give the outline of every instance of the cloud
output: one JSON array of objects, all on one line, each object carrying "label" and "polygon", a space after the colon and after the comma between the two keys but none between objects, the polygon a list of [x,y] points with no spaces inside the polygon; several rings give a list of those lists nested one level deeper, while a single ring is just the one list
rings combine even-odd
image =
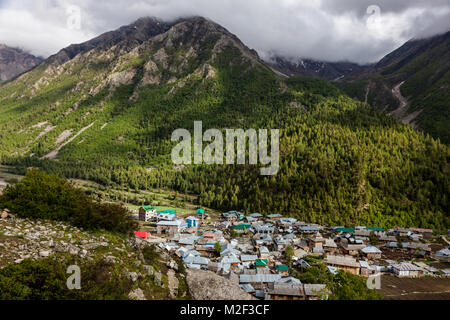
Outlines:
[{"label": "cloud", "polygon": [[[47,56],[72,43],[82,42],[102,33],[132,22],[141,16],[154,16],[169,20],[182,16],[197,15],[204,16],[219,23],[235,34],[248,46],[255,49],[265,58],[274,54],[290,57],[311,58],[328,61],[339,61],[346,60],[361,63],[374,62],[412,38],[427,37],[450,30],[450,0],[265,0],[126,0],[106,1],[84,0],[73,1],[65,0],[10,0],[0,1],[0,42],[24,48],[43,56]],[[80,9],[80,29],[69,29],[67,23],[72,16],[66,10],[75,3]]]}]

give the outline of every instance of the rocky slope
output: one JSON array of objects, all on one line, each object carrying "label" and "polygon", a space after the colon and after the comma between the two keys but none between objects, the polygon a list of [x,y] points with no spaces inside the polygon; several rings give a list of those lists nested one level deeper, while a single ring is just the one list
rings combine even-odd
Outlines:
[{"label": "rocky slope", "polygon": [[12,264],[18,265],[29,259],[36,261],[42,259],[56,259],[62,263],[69,257],[77,259],[81,262],[93,262],[98,261],[115,270],[119,270],[119,274],[110,275],[116,277],[122,277],[130,282],[131,291],[124,294],[131,299],[143,300],[152,299],[176,299],[186,297],[187,291],[179,291],[179,279],[184,279],[185,274],[178,272],[178,265],[166,254],[160,251],[153,255],[151,261],[145,254],[145,249],[149,244],[141,240],[132,238],[126,239],[111,234],[98,232],[94,233],[84,231],[72,226],[63,223],[19,218],[4,213],[0,219],[0,270]]},{"label": "rocky slope", "polygon": [[[180,299],[191,297],[196,300],[253,300],[254,298],[241,289],[236,283],[214,273],[200,270],[189,270],[185,273],[179,271],[179,264],[169,254],[145,241],[135,238],[125,239],[109,234],[90,233],[60,222],[55,222],[17,218],[9,214],[3,213],[0,217],[0,270],[11,264],[20,264],[27,259],[35,260],[44,259],[54,259],[65,260],[65,254],[78,258],[82,261],[92,261],[99,260],[120,270],[122,276],[132,284],[132,289],[128,294],[128,298],[135,300],[160,299]],[[151,256],[146,250],[151,247]],[[182,289],[181,282],[186,281]]]},{"label": "rocky slope", "polygon": [[2,44],[0,44],[0,82],[9,80],[24,72],[25,72],[33,68],[42,62],[43,59],[34,56],[21,50],[16,48],[12,48]]},{"label": "rocky slope", "polygon": [[[446,143],[450,142],[450,120],[449,116],[450,96],[449,92],[450,78],[450,32],[430,38],[409,41],[402,46],[385,57],[363,74],[358,74],[342,79],[339,84],[348,94],[378,107],[404,123],[408,123],[440,139]],[[401,96],[407,100],[406,104]]]}]

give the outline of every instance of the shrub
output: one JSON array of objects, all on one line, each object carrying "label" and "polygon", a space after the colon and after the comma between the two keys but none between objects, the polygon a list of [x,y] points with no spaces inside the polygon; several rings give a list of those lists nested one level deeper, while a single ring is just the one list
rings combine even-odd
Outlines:
[{"label": "shrub", "polygon": [[114,232],[125,233],[130,233],[135,227],[135,223],[129,215],[124,207],[114,204],[103,204],[96,202],[81,190],[74,187],[67,181],[55,175],[50,175],[37,169],[27,170],[26,176],[17,184],[6,187],[4,193],[0,198],[0,207],[8,208],[12,213],[20,217],[26,218],[55,220],[68,222],[78,227],[94,230],[102,229]]}]

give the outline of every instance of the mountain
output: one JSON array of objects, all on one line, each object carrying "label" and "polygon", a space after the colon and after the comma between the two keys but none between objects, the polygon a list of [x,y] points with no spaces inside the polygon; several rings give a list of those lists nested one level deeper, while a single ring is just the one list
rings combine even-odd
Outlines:
[{"label": "mountain", "polygon": [[368,72],[362,75],[355,75],[351,78],[343,79],[338,85],[351,95],[378,107],[402,122],[424,131],[446,143],[450,143],[450,114],[449,110],[450,102],[450,32],[427,39],[411,40],[385,57]]},{"label": "mountain", "polygon": [[295,77],[299,76],[319,78],[330,80],[339,80],[349,75],[359,74],[370,68],[367,66],[362,66],[355,63],[347,62],[326,62],[307,59],[288,59],[276,56],[269,59],[268,63],[277,70],[291,77]]},{"label": "mountain", "polygon": [[42,59],[34,56],[21,50],[16,48],[12,48],[2,44],[0,44],[0,82],[9,80],[24,72],[25,72],[33,68],[37,65],[42,62]]},{"label": "mountain", "polygon": [[[300,77],[288,78],[275,71],[234,35],[216,23],[200,17],[192,17],[169,22],[145,18],[84,43],[65,48],[30,71],[0,86],[0,162],[23,172],[32,166],[70,178],[81,178],[97,182],[106,189],[111,186],[128,190],[170,189],[186,194],[198,195],[198,204],[221,210],[234,209],[267,214],[278,212],[306,221],[339,225],[418,226],[447,230],[449,206],[449,147],[388,117],[375,108],[353,99],[326,80]],[[175,166],[171,160],[171,150],[177,144],[171,141],[172,131],[183,128],[193,132],[194,121],[203,121],[203,128],[280,129],[280,169],[276,176],[260,176],[260,165],[195,165]]]}]

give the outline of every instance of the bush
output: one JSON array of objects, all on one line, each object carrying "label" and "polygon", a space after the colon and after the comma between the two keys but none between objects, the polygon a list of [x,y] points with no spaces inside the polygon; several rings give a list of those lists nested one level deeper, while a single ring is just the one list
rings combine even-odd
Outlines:
[{"label": "bush", "polygon": [[4,193],[0,198],[0,207],[7,208],[14,214],[20,217],[26,218],[55,220],[68,222],[78,227],[93,230],[103,229],[114,232],[124,233],[128,234],[135,228],[136,224],[128,214],[124,207],[114,204],[102,204],[96,202],[81,190],[74,187],[67,181],[55,175],[50,175],[37,169],[27,170],[26,176],[17,184],[6,187]]},{"label": "bush", "polygon": [[[132,282],[122,275],[113,273],[112,267],[101,261],[93,262],[83,262],[76,258],[70,258],[66,260],[57,260],[53,258],[46,258],[35,261],[28,259],[19,264],[10,265],[0,270],[0,300],[125,300],[129,299],[127,293],[132,289]],[[70,275],[66,273],[67,269],[70,265],[78,265],[81,270],[81,289],[68,290],[67,286],[67,280]]]}]

